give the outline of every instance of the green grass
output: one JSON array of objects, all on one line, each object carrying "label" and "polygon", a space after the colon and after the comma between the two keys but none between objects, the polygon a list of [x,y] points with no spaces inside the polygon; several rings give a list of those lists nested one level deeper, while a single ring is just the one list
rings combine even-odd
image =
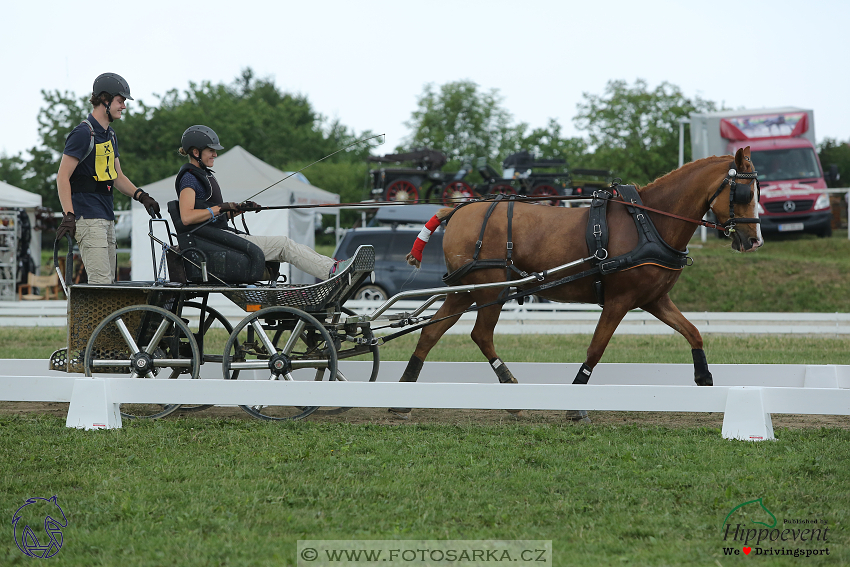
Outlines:
[{"label": "green grass", "polygon": [[[734,335],[706,334],[704,340],[709,364],[850,364],[850,337],[769,335],[738,336]],[[591,335],[495,335],[495,345],[501,358],[509,362],[580,362],[584,360]],[[615,335],[606,350],[602,363],[692,363],[690,348],[680,335]],[[0,358],[23,358],[46,359],[56,350],[66,345],[66,328],[42,327],[0,327]],[[445,335],[427,358],[432,361],[483,361],[483,355],[467,335]],[[419,335],[406,335],[380,346],[381,359],[407,361],[415,347]],[[207,344],[224,344],[227,336],[223,330],[214,330],[207,335]]]},{"label": "green grass", "polygon": [[[720,527],[726,515],[738,504],[760,497],[781,523],[784,518],[820,518],[829,521],[831,563],[850,563],[850,537],[846,528],[850,506],[846,460],[850,430],[777,430],[777,441],[754,444],[722,440],[717,429],[674,429],[634,426],[543,426],[510,424],[495,426],[415,425],[405,426],[304,423],[281,424],[197,418],[133,423],[120,430],[86,432],[67,429],[59,418],[0,417],[0,491],[7,517],[30,496],[57,496],[70,521],[64,532],[65,545],[53,561],[56,565],[295,565],[298,539],[553,539],[555,565],[710,565],[727,564]],[[0,565],[23,565],[30,561],[14,546],[9,529]],[[773,557],[770,564],[797,565],[795,558]]]},{"label": "green grass", "polygon": [[[829,557],[818,557],[817,564],[850,564],[848,429],[777,429],[775,442],[751,443],[723,440],[716,428],[553,424],[507,420],[499,425],[367,424],[309,422],[274,424],[238,419],[217,419],[200,415],[156,422],[129,422],[120,430],[84,432],[65,428],[62,417],[0,416],[0,495],[8,518],[28,498],[57,496],[69,519],[62,550],[50,562],[57,565],[193,565],[295,565],[298,539],[553,539],[554,565],[732,565],[742,561],[766,561],[779,566],[800,564],[792,555],[758,559],[723,556],[723,546],[741,548],[741,543],[723,541],[720,526],[730,509],[759,497],[779,521],[815,517],[830,522]],[[712,240],[691,252],[697,263],[684,273],[672,296],[683,311],[849,311],[845,284],[850,264],[850,247],[845,234],[831,239],[779,239],[754,254],[732,254],[726,241]],[[850,339],[837,337],[736,336],[705,335],[709,363],[850,364]],[[590,335],[496,336],[497,350],[506,361],[574,362],[583,361]],[[691,362],[689,348],[680,336],[614,336],[602,362]],[[45,358],[67,341],[65,328],[0,328],[0,358]],[[482,360],[482,355],[467,336],[445,336],[428,360]],[[382,360],[408,360],[417,338],[409,335],[381,347]],[[0,565],[23,565],[32,562],[16,548],[8,529]],[[745,523],[767,519],[755,514],[736,519]],[[820,546],[800,543],[782,547],[812,549]]]},{"label": "green grass", "polygon": [[804,234],[794,238],[772,236],[757,252],[742,254],[733,252],[729,246],[729,240],[710,237],[704,245],[695,240],[689,249],[695,265],[684,269],[682,275],[671,293],[671,298],[682,311],[785,312],[850,312],[850,242],[845,231],[836,231],[835,237],[823,239]]}]

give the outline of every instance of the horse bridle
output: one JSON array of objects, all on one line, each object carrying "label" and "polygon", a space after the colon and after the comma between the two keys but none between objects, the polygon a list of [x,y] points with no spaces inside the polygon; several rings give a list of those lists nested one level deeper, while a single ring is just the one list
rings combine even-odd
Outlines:
[{"label": "horse bridle", "polygon": [[[736,231],[736,226],[738,223],[745,224],[760,224],[760,218],[745,218],[747,217],[736,218],[734,212],[734,205],[738,204],[742,205],[750,203],[755,196],[757,200],[760,196],[760,189],[757,177],[757,171],[745,173],[739,173],[734,167],[734,162],[720,186],[708,201],[709,209],[713,202],[728,184],[730,188],[729,213],[729,219],[721,224],[727,237]],[[748,184],[739,184],[738,179],[753,180]],[[755,186],[755,195],[754,194],[753,185]]]}]

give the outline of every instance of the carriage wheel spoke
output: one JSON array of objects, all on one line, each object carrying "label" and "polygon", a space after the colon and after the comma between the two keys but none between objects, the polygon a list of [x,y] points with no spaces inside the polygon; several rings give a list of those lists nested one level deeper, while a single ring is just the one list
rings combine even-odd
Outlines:
[{"label": "carriage wheel spoke", "polygon": [[170,325],[170,320],[163,318],[152,339],[148,345],[145,349],[145,353],[151,354],[157,347],[160,341],[164,335],[167,329]]},{"label": "carriage wheel spoke", "polygon": [[91,360],[91,367],[111,367],[120,366],[126,367],[130,365],[131,361],[128,359],[124,360],[118,359],[101,359],[97,360]]},{"label": "carriage wheel spoke", "polygon": [[124,339],[126,343],[132,354],[136,354],[140,352],[140,350],[125,324],[121,318],[116,318],[115,323],[118,328],[120,333]]},{"label": "carriage wheel spoke", "polygon": [[188,367],[192,366],[193,362],[191,359],[186,359],[182,358],[178,359],[160,358],[154,358],[153,363],[154,367]]},{"label": "carriage wheel spoke", "polygon": [[251,325],[257,334],[267,351],[270,356],[277,352],[276,348],[265,332],[265,331],[257,318],[256,320],[251,321]]},{"label": "carriage wheel spoke", "polygon": [[283,348],[282,353],[286,355],[290,355],[298,339],[302,334],[306,327],[306,323],[303,319],[299,319],[294,328],[291,334]]}]

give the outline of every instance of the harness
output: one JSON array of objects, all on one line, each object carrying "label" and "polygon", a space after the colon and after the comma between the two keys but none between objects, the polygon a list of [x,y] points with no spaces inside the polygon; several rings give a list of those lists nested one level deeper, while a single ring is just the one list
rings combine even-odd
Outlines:
[{"label": "harness", "polygon": [[[664,241],[651,219],[638,208],[643,204],[635,187],[631,185],[615,186],[635,224],[638,236],[638,243],[630,252],[610,258],[607,248],[609,237],[607,218],[607,204],[615,197],[607,191],[594,192],[586,232],[586,239],[592,268],[530,289],[520,290],[507,298],[508,287],[504,293],[507,299],[516,298],[520,300],[526,296],[587,277],[595,276],[594,288],[598,303],[604,306],[604,293],[601,277],[606,275],[644,265],[653,265],[672,270],[680,270],[693,263],[686,250],[676,250]],[[499,195],[490,206],[485,217],[472,261],[451,273],[444,276],[443,281],[448,285],[455,285],[470,271],[505,267],[508,280],[512,279],[512,271],[524,277],[530,275],[515,266],[511,258],[513,246],[511,231],[513,204],[517,197]],[[496,205],[503,200],[508,200],[507,214],[508,218],[506,258],[478,260],[486,225]],[[544,276],[532,273],[542,282]]]},{"label": "harness", "polygon": [[[97,181],[93,178],[87,175],[78,174],[72,176],[70,180],[72,193],[95,193],[111,195],[111,190],[114,180],[104,181]],[[79,161],[81,164],[91,154],[95,146],[95,132],[93,127],[89,120],[85,119],[80,123],[86,125],[90,133],[90,142],[87,150]],[[117,148],[117,139],[114,131],[109,127],[107,132],[112,142],[114,152]]]},{"label": "harness", "polygon": [[[753,179],[752,185],[755,185],[756,197],[760,197],[760,187],[757,177],[757,171],[746,173],[739,173],[734,167],[734,162],[720,186],[708,201],[709,207],[724,188],[728,185],[730,186],[729,219],[722,225],[727,236],[736,231],[736,224],[752,223],[759,224],[761,219],[755,218],[735,218],[734,209],[734,204],[748,204],[753,198],[754,194],[753,188],[745,186],[748,190],[737,191],[741,185],[736,181],[739,179]],[[749,161],[751,158],[744,158]]]}]

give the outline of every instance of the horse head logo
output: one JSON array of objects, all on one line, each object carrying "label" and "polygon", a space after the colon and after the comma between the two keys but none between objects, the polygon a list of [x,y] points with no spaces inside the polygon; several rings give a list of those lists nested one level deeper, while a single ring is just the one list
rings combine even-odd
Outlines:
[{"label": "horse head logo", "polygon": [[[64,513],[57,502],[57,495],[49,499],[39,498],[31,498],[15,512],[12,522],[16,544],[23,553],[30,557],[47,558],[54,556],[63,545],[63,537],[61,529],[67,527],[68,523]],[[41,541],[35,532],[30,526],[28,519],[43,521],[44,534]],[[49,509],[45,512],[43,508],[45,504]],[[61,522],[57,519],[61,516]],[[37,525],[34,520],[32,524]]]},{"label": "horse head logo", "polygon": [[[770,523],[762,522],[754,520],[750,520],[753,524],[757,524],[765,526],[770,529],[775,528],[777,521],[775,515],[765,507],[762,501],[762,497],[757,499],[742,503],[732,509],[726,517],[721,527],[721,531],[733,513],[747,505],[754,504],[758,504],[762,510],[768,514],[773,521]],[[746,511],[750,513],[757,513],[759,509],[754,506],[752,506]]]}]

